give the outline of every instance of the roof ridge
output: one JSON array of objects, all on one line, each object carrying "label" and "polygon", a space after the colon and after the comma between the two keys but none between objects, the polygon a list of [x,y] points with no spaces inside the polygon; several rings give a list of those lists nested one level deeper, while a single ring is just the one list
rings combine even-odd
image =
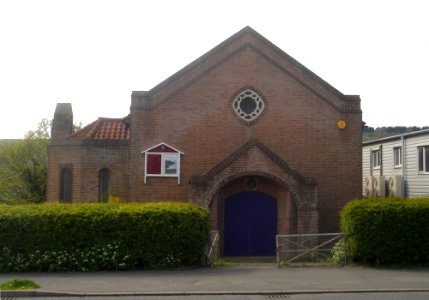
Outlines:
[{"label": "roof ridge", "polygon": [[[210,58],[216,55],[229,46],[247,34],[251,35],[254,39],[260,42],[267,50],[261,49],[256,51],[260,54],[268,50],[276,54],[301,73],[303,78],[299,78],[293,75],[294,79],[303,84],[305,79],[313,82],[329,93],[336,97],[342,104],[339,106],[329,102],[329,104],[339,111],[348,113],[352,112],[359,111],[356,107],[350,104],[356,98],[348,97],[298,61],[255,30],[251,26],[246,26],[216,46],[182,68],[146,92],[132,91],[132,107],[145,107],[151,109],[168,100],[183,88],[185,88],[200,78],[198,74],[179,85],[182,86],[169,92],[159,102],[153,97],[165,88],[167,89],[178,80],[186,78],[187,74],[199,66],[208,62]],[[241,50],[249,46],[255,50],[257,49],[252,46],[254,42],[246,42],[230,53],[223,58],[219,58],[219,63],[215,61],[206,66],[200,73],[203,74],[208,70],[210,70],[226,59],[229,59],[232,54],[236,54],[237,50]],[[326,98],[316,91],[312,89],[310,90],[320,97],[326,102]],[[350,107],[342,108],[343,104]],[[280,66],[275,62],[271,62],[275,65]],[[143,99],[147,100],[142,103]]]},{"label": "roof ridge", "polygon": [[78,131],[69,136],[68,139],[73,140],[89,140],[93,139],[98,140],[122,140],[130,138],[129,125],[128,119],[129,115],[122,118],[113,118],[99,117],[94,121],[84,127]]},{"label": "roof ridge", "polygon": [[107,121],[111,120],[114,121],[119,121],[125,119],[126,117],[119,118],[111,117],[98,117],[96,121]]},{"label": "roof ridge", "polygon": [[387,141],[398,139],[403,138],[401,137],[408,138],[406,137],[421,135],[429,133],[429,129],[420,129],[422,130],[418,130],[410,132],[384,137],[377,139],[362,142],[362,143],[363,146],[380,143]]},{"label": "roof ridge", "polygon": [[277,53],[282,56],[293,65],[306,73],[318,83],[328,89],[336,95],[342,100],[344,94],[337,89],[308,68],[297,60],[275,44],[253,29],[253,34],[258,38],[264,42],[267,46]]},{"label": "roof ridge", "polygon": [[258,33],[249,26],[246,26],[225,40],[214,47],[197,58],[167,78],[156,85],[148,91],[144,93],[146,97],[149,96],[149,97],[156,93],[159,90],[168,85],[176,79],[187,73],[190,70],[197,66],[203,61],[210,57],[217,52],[221,50],[238,39],[242,36],[247,33]]}]

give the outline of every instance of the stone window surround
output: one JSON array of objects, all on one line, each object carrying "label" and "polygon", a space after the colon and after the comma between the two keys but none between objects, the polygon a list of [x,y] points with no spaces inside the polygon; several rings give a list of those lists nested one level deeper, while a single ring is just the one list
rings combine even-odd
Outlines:
[{"label": "stone window surround", "polygon": [[[247,125],[251,125],[259,119],[266,109],[267,102],[262,93],[252,86],[244,86],[235,93],[233,95],[231,98],[231,102],[232,110],[239,120],[243,122]],[[248,98],[252,99],[254,102],[254,109],[250,112],[246,112],[244,108],[239,105]]]}]

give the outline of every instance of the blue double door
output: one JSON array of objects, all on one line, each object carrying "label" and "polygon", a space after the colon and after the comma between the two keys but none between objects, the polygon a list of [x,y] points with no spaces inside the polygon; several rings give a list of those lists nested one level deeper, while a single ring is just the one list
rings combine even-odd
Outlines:
[{"label": "blue double door", "polygon": [[269,195],[259,192],[244,192],[233,195],[225,200],[224,255],[227,256],[276,256],[276,242],[275,237],[277,233],[277,200]]}]

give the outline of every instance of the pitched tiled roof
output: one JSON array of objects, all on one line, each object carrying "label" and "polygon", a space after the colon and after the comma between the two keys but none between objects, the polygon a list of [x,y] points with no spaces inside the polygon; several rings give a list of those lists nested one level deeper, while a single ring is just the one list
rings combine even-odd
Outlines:
[{"label": "pitched tiled roof", "polygon": [[75,140],[128,140],[130,137],[129,120],[129,116],[123,118],[98,118],[97,120],[71,135],[68,139]]}]

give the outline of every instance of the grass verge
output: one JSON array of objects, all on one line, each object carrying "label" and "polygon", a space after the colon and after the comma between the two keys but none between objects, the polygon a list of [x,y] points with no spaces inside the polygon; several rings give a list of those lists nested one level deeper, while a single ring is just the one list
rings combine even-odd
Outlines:
[{"label": "grass verge", "polygon": [[212,263],[211,267],[215,268],[224,267],[233,267],[236,265],[232,262],[228,261],[223,258],[218,258],[217,260]]},{"label": "grass verge", "polygon": [[34,282],[34,281],[26,279],[13,279],[0,284],[0,290],[16,290],[35,289],[39,288],[41,287]]}]

